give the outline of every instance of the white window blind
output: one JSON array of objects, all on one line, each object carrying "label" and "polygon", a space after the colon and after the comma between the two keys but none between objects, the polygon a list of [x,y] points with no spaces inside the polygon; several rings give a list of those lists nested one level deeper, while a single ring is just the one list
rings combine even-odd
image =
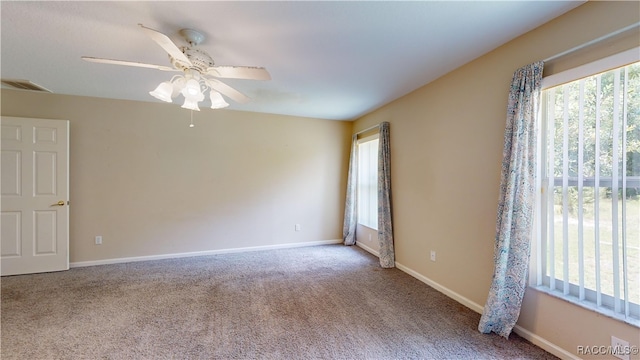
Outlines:
[{"label": "white window blind", "polygon": [[563,296],[615,314],[634,323],[640,318],[639,306],[640,302],[640,61],[630,65],[610,70],[543,90],[541,142],[541,199],[538,271],[537,284]]},{"label": "white window blind", "polygon": [[378,152],[378,140],[377,135],[374,137],[368,137],[360,140],[358,144],[358,176],[357,195],[358,223],[373,229],[377,229],[378,225],[377,186]]}]

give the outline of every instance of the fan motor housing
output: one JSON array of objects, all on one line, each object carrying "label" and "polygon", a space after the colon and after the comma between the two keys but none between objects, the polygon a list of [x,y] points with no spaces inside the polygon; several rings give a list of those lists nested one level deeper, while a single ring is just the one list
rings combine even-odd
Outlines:
[{"label": "fan motor housing", "polygon": [[191,61],[192,65],[190,66],[179,61],[171,57],[171,63],[177,68],[181,70],[194,69],[202,73],[207,71],[206,70],[214,65],[214,60],[205,52],[198,49],[185,47],[181,49],[190,61]]}]

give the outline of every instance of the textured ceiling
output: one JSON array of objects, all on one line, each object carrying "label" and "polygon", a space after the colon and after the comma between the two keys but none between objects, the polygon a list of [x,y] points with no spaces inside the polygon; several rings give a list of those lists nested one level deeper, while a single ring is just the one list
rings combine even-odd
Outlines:
[{"label": "textured ceiling", "polygon": [[414,2],[235,2],[72,2],[15,2],[1,1],[1,77],[30,80],[56,93],[119,99],[160,102],[147,94],[161,82],[169,79],[172,73],[149,69],[91,63],[81,60],[81,55],[169,65],[166,53],[140,30],[139,23],[164,33],[182,45],[178,32],[181,28],[195,28],[207,36],[200,47],[210,53],[217,65],[264,66],[271,72],[271,81],[223,80],[253,99],[249,104],[231,103],[230,109],[340,120],[354,119],[410,92],[526,32],[580,5],[585,1],[438,1]]}]

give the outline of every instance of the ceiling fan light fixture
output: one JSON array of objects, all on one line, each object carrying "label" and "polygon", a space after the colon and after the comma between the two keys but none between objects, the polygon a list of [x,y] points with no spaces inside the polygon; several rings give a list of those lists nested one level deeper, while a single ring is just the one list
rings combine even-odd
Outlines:
[{"label": "ceiling fan light fixture", "polygon": [[181,94],[182,89],[185,87],[186,79],[182,76],[176,75],[171,81],[173,88],[173,89],[171,97],[174,98]]},{"label": "ceiling fan light fixture", "polygon": [[173,86],[171,82],[167,81],[165,81],[158,85],[155,90],[149,92],[149,94],[158,99],[167,102],[172,103]]},{"label": "ceiling fan light fixture", "polygon": [[198,111],[200,111],[199,107],[198,106],[198,101],[197,101],[193,98],[186,97],[185,100],[184,104],[180,107],[187,109]]},{"label": "ceiling fan light fixture", "polygon": [[182,93],[185,98],[190,97],[198,97],[203,94],[202,93],[200,88],[200,84],[198,80],[192,78],[192,79],[187,80],[187,81],[183,89],[182,88]]},{"label": "ceiling fan light fixture", "polygon": [[204,99],[204,94],[201,92],[195,95],[192,95],[187,92],[183,88],[183,94],[185,98],[185,101],[182,107],[187,109],[199,111],[198,103]]},{"label": "ceiling fan light fixture", "polygon": [[221,94],[213,90],[210,90],[211,109],[219,109],[227,107],[229,105],[224,99]]},{"label": "ceiling fan light fixture", "polygon": [[172,67],[137,62],[82,56],[83,61],[148,68],[166,71],[179,71],[183,74],[173,76],[171,80],[160,83],[155,90],[148,92],[154,97],[162,101],[171,103],[173,98],[183,95],[184,101],[182,108],[199,111],[198,103],[205,99],[205,94],[208,90],[212,109],[220,109],[229,106],[222,94],[226,97],[240,103],[245,103],[250,100],[247,96],[218,80],[209,77],[254,80],[268,80],[272,78],[265,68],[245,66],[216,66],[210,55],[205,51],[196,47],[204,40],[204,36],[195,30],[183,29],[180,33],[190,46],[179,47],[165,34],[139,24],[140,28],[154,41],[168,53]]}]

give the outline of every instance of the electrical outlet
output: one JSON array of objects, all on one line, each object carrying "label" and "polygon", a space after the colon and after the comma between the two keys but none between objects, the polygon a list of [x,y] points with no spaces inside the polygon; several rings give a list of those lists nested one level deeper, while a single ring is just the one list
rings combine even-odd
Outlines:
[{"label": "electrical outlet", "polygon": [[611,342],[612,352],[611,354],[616,357],[623,360],[630,360],[628,351],[630,347],[629,346],[629,342],[618,338],[614,336],[611,336]]},{"label": "electrical outlet", "polygon": [[295,231],[301,231],[301,224],[295,224]]},{"label": "electrical outlet", "polygon": [[97,245],[101,245],[102,243],[102,236],[95,236],[95,244]]},{"label": "electrical outlet", "polygon": [[430,253],[430,257],[431,261],[435,262],[436,260],[436,252],[432,250]]},{"label": "electrical outlet", "polygon": [[368,234],[368,241],[371,242],[372,240],[372,235],[370,234]]}]

